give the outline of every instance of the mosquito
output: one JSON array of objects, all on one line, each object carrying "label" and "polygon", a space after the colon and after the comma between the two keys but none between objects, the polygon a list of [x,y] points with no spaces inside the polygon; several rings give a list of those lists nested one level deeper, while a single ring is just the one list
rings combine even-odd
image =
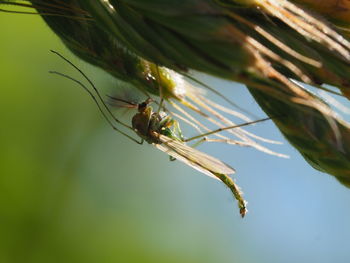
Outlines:
[{"label": "mosquito", "polygon": [[[55,54],[68,63],[83,76],[85,80],[89,83],[93,90],[88,89],[82,82],[67,75],[56,71],[49,71],[49,73],[58,75],[71,80],[83,88],[90,96],[96,104],[103,116],[113,129],[127,137],[136,143],[141,144],[145,141],[168,155],[174,160],[178,160],[206,175],[219,180],[225,184],[230,190],[237,201],[240,214],[243,219],[247,212],[247,203],[244,199],[241,190],[235,182],[230,176],[235,173],[234,169],[220,160],[185,144],[190,141],[201,139],[196,145],[206,140],[206,137],[215,133],[264,121],[271,118],[266,118],[229,127],[221,128],[189,138],[185,139],[182,134],[179,123],[166,112],[162,110],[162,99],[157,111],[154,111],[150,104],[154,100],[149,97],[144,102],[137,104],[121,99],[110,97],[112,99],[128,104],[128,108],[137,108],[137,112],[132,119],[131,126],[121,121],[114,116],[110,109],[102,98],[101,94],[91,80],[75,65],[59,53],[51,50]],[[121,130],[117,126],[119,125],[130,130],[140,138],[136,139],[129,134]]]}]

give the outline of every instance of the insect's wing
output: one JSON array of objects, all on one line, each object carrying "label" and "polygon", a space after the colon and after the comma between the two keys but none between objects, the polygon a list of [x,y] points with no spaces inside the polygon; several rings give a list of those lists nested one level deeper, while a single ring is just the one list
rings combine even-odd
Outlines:
[{"label": "insect's wing", "polygon": [[171,156],[183,162],[193,168],[213,178],[218,179],[215,174],[234,174],[235,170],[226,164],[219,160],[215,158],[197,150],[179,141],[175,140],[163,135],[159,135],[159,140],[163,143],[159,144],[154,144],[157,148]]},{"label": "insect's wing", "polygon": [[223,182],[231,191],[238,202],[239,207],[241,216],[244,217],[247,212],[246,203],[242,196],[242,193],[239,188],[232,179],[227,175],[235,173],[235,170],[226,164],[215,158],[188,146],[180,141],[174,140],[168,137],[163,135],[159,135],[159,139],[161,142],[161,144],[154,144],[157,148],[171,156],[183,162],[193,168],[209,176],[219,180]]},{"label": "insect's wing", "polygon": [[186,158],[174,151],[165,145],[158,144],[154,144],[158,149],[164,152],[182,162],[195,169],[200,172],[209,176],[215,179],[219,180],[215,175],[206,169],[202,167],[197,165],[197,164],[192,162]]}]

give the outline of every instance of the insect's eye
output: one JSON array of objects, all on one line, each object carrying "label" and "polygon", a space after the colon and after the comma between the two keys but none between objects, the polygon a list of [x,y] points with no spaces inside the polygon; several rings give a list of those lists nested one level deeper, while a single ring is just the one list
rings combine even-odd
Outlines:
[{"label": "insect's eye", "polygon": [[143,103],[140,103],[138,107],[138,110],[141,111],[148,106],[147,105],[144,101]]}]

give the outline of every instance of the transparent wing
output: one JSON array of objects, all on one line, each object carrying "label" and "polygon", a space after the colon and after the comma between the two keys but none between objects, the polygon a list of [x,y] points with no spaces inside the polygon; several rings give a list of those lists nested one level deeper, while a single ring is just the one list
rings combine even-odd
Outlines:
[{"label": "transparent wing", "polygon": [[216,179],[218,179],[215,174],[225,174],[227,175],[235,173],[235,170],[226,164],[219,160],[215,158],[188,146],[183,143],[163,135],[159,135],[159,140],[163,143],[159,144],[154,144],[157,148],[171,156],[181,161],[195,169],[203,173]]},{"label": "transparent wing", "polygon": [[154,146],[171,156],[183,162],[193,168],[211,177],[219,180],[223,182],[231,191],[238,202],[238,205],[241,216],[244,217],[248,210],[247,210],[246,206],[247,202],[245,201],[239,188],[233,180],[227,175],[235,173],[235,170],[226,164],[215,158],[188,146],[183,143],[163,135],[159,135],[159,139],[161,142],[161,144],[154,144]]}]

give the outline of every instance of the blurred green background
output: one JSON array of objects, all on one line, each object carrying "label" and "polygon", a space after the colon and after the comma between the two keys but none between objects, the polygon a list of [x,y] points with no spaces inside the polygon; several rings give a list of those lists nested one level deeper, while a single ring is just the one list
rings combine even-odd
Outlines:
[{"label": "blurred green background", "polygon": [[[249,212],[245,219],[241,219],[229,191],[221,184],[178,162],[169,162],[167,156],[148,145],[140,146],[117,134],[105,123],[90,98],[72,82],[49,74],[48,70],[55,70],[79,77],[69,66],[50,53],[49,49],[58,50],[86,72],[98,86],[107,90],[119,85],[114,79],[97,69],[73,57],[38,16],[31,16],[0,13],[1,32],[0,49],[0,74],[1,84],[0,107],[0,263],[25,262],[126,262],[191,262],[284,263],[293,262],[343,263],[350,262],[349,238],[350,234],[350,191],[331,177],[311,169],[288,143],[274,149],[292,156],[288,161],[252,150],[224,145],[211,145],[201,147],[237,168],[236,178],[249,202]],[[213,87],[218,87],[228,96],[259,116],[264,116],[241,86],[204,77]],[[263,136],[284,141],[270,121],[255,126],[254,131]]]}]

